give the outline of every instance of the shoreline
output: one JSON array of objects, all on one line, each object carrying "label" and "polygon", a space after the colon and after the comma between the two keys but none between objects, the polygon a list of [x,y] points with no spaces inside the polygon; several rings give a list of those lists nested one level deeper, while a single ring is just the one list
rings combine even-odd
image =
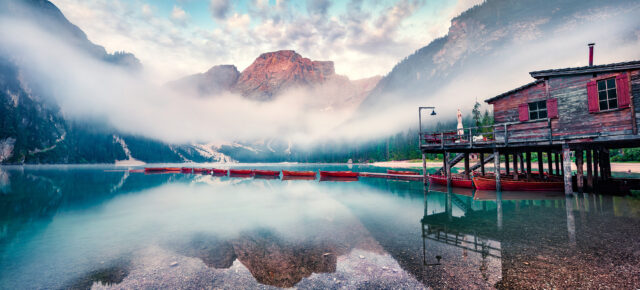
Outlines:
[{"label": "shoreline", "polygon": [[[416,169],[417,168],[422,169],[422,162],[398,161],[384,161],[380,162],[369,163],[370,165],[379,167],[396,168]],[[640,173],[640,162],[623,162],[619,163],[613,162],[611,164],[611,171],[621,173]],[[442,162],[427,162],[427,168],[438,168],[442,167]],[[537,162],[531,163],[531,168],[537,170]],[[460,169],[464,167],[459,163],[457,165],[452,167],[453,168]],[[488,168],[493,168],[493,162],[489,162],[486,166]],[[577,168],[573,162],[572,165],[572,170],[576,170]],[[586,165],[584,168],[585,175],[586,173]]]}]

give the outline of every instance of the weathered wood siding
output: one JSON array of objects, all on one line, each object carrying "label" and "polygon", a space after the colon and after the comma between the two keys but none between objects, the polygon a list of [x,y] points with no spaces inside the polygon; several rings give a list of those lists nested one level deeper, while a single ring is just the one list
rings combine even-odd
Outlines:
[{"label": "weathered wood siding", "polygon": [[[558,99],[558,110],[559,114],[558,118],[552,120],[552,131],[554,137],[564,136],[562,137],[596,134],[618,134],[620,133],[631,134],[633,126],[632,121],[631,109],[629,108],[604,112],[590,113],[588,108],[587,83],[593,79],[594,75],[575,75],[571,76],[555,77],[548,80],[550,97]],[[607,74],[600,74],[596,77],[615,77],[618,73],[609,73]]]},{"label": "weathered wood siding", "polygon": [[[552,133],[554,137],[571,137],[589,135],[632,134],[634,125],[632,108],[625,108],[604,112],[590,113],[588,108],[587,83],[595,78],[592,74],[581,75],[561,76],[551,78],[546,82],[549,87],[547,97],[547,89],[544,83],[535,84],[529,87],[499,99],[492,102],[494,111],[494,120],[496,124],[504,123],[519,122],[519,115],[518,108],[520,104],[543,100],[550,98],[558,98],[558,117],[551,119]],[[543,121],[528,121],[510,126],[509,130],[515,130],[510,138],[523,139],[547,138],[549,134],[547,119]],[[637,125],[640,129],[640,71],[630,71],[632,103],[635,110]],[[596,74],[596,78],[607,77],[614,77],[619,73]]]},{"label": "weathered wood siding", "polygon": [[636,117],[637,127],[635,128],[640,129],[640,71],[632,71],[630,73],[631,85],[632,105],[634,108]]},{"label": "weathered wood siding", "polygon": [[544,83],[539,83],[499,99],[493,102],[494,118],[495,123],[518,122],[519,118],[518,105],[535,101],[546,100],[546,92]]}]

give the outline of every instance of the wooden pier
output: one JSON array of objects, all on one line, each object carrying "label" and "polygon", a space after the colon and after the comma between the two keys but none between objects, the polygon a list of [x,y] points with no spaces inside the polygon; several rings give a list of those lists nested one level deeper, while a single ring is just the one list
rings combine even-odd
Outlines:
[{"label": "wooden pier", "polygon": [[[575,158],[577,191],[591,190],[599,183],[611,181],[610,149],[640,147],[640,136],[637,131],[640,124],[640,60],[621,63],[530,72],[535,81],[486,100],[488,104],[493,105],[494,125],[487,127],[475,127],[449,131],[431,132],[421,130],[419,140],[422,153],[439,153],[444,155],[443,168],[446,177],[451,180],[451,169],[456,163],[464,160],[464,175],[468,176],[473,169],[468,156],[472,153],[479,154],[479,163],[473,166],[485,173],[485,164],[491,161],[488,155],[501,157],[493,158],[495,171],[499,172],[504,169],[505,174],[516,180],[563,178],[565,185],[565,194],[573,193],[572,172],[571,165]],[[500,189],[500,174],[495,174],[497,186]],[[537,165],[537,172],[532,171],[532,163]],[[450,161],[451,154],[457,154]]]}]

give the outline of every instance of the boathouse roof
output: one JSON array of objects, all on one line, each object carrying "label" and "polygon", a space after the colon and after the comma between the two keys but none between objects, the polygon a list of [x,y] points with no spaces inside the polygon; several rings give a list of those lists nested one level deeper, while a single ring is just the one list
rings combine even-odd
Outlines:
[{"label": "boathouse roof", "polygon": [[543,82],[545,80],[539,79],[519,87],[506,92],[491,98],[485,100],[486,103],[490,103],[501,98],[517,92],[525,89]]},{"label": "boathouse roof", "polygon": [[633,69],[640,69],[640,60],[624,62],[599,65],[567,68],[555,69],[544,70],[529,72],[532,77],[537,79],[554,76],[582,74],[605,72],[614,71],[626,70]]}]

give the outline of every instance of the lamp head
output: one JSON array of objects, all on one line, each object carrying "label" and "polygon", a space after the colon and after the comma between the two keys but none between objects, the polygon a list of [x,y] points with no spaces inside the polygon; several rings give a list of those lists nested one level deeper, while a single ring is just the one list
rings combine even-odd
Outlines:
[{"label": "lamp head", "polygon": [[435,110],[432,110],[431,114],[429,115],[434,116],[436,115],[436,114]]}]

